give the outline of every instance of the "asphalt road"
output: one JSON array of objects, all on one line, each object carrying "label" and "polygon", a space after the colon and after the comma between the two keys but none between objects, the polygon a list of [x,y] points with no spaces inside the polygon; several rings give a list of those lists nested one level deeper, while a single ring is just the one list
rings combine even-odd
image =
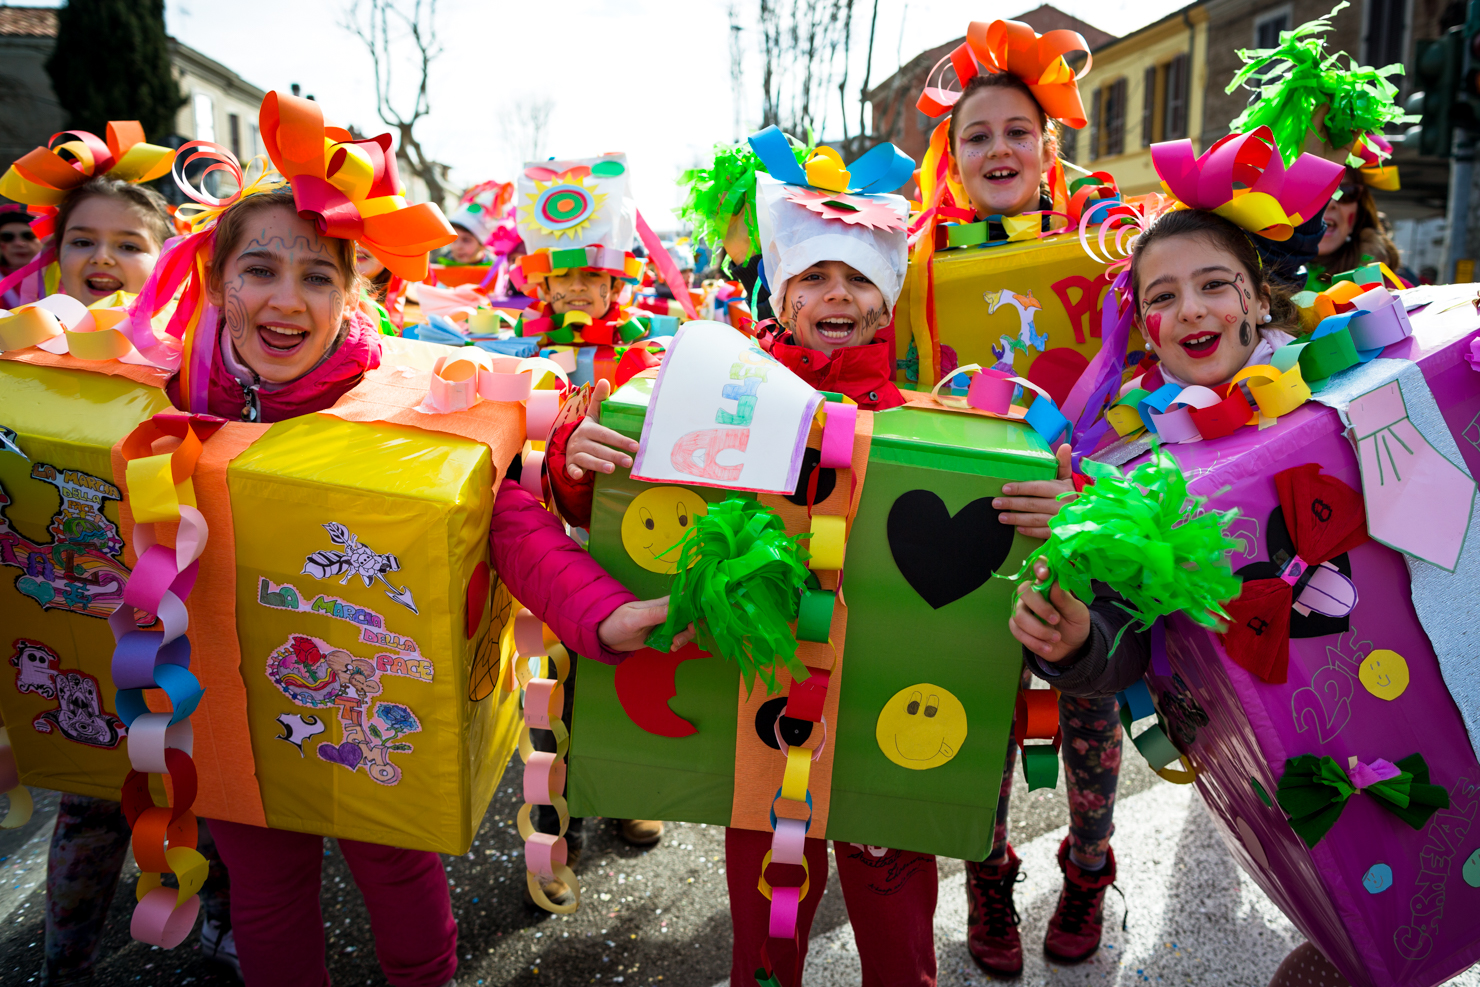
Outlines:
[{"label": "asphalt road", "polygon": [[[458,986],[600,984],[718,987],[728,976],[731,939],[720,827],[672,824],[661,846],[644,852],[624,845],[611,822],[588,822],[587,852],[580,868],[585,897],[578,913],[564,918],[531,911],[521,901],[522,855],[513,819],[519,805],[516,761],[490,809],[470,854],[445,860],[460,932]],[[1073,968],[1048,965],[1035,948],[1060,887],[1053,855],[1068,819],[1064,789],[1027,793],[1019,771],[1012,809],[1013,841],[1024,857],[1027,880],[1018,890],[1027,958],[1022,985],[1115,985],[1157,982],[1264,986],[1280,958],[1302,938],[1223,850],[1195,794],[1158,780],[1133,753],[1124,760],[1117,853],[1130,916],[1127,932],[1118,927],[1123,906],[1112,898],[1105,947],[1091,962]],[[39,792],[36,817],[20,831],[0,834],[0,987],[41,983],[45,857],[56,796]],[[131,860],[111,913],[96,982],[101,985],[232,985],[234,977],[202,959],[194,939],[168,953],[128,939],[134,869]],[[330,972],[338,985],[385,983],[375,959],[366,910],[337,849],[329,841],[324,862],[323,902]],[[807,987],[841,987],[859,982],[851,932],[834,877],[813,929]],[[941,904],[936,917],[941,987],[988,984],[965,953],[965,902],[959,861],[941,860]],[[1480,987],[1480,970],[1453,981],[1454,987]]]}]

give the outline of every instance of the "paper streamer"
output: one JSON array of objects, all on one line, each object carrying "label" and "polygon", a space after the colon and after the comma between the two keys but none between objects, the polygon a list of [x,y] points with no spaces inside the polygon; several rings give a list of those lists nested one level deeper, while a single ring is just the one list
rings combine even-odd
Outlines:
[{"label": "paper streamer", "polygon": [[[516,817],[520,834],[525,841],[526,881],[531,897],[540,908],[556,914],[572,914],[579,906],[581,884],[568,865],[568,849],[565,838],[570,818],[564,794],[569,736],[562,719],[564,684],[570,670],[570,656],[556,638],[528,609],[519,608],[506,633],[513,634],[516,680],[523,689],[524,723],[517,746],[525,765],[522,785],[525,802]],[[552,805],[556,810],[560,824],[558,834],[536,833],[532,818],[534,805]],[[571,888],[574,900],[564,905],[554,903],[544,892],[542,883],[558,879]],[[534,751],[530,729],[545,729],[554,733],[556,744],[555,752]],[[530,659],[537,660],[541,673],[533,673]]]},{"label": "paper streamer", "polygon": [[[124,600],[108,621],[116,642],[112,665],[116,709],[129,728],[125,747],[132,766],[119,799],[133,833],[133,849],[141,870],[131,928],[132,937],[167,950],[180,944],[193,927],[200,905],[196,894],[208,868],[196,849],[196,821],[189,809],[196,795],[197,775],[191,755],[193,735],[188,719],[204,692],[191,671],[186,604],[210,532],[196,505],[191,477],[206,440],[224,423],[219,418],[162,413],[136,427],[122,442],[128,500],[135,519],[134,546],[139,559],[125,586]],[[172,784],[174,804],[157,807],[149,791],[148,774],[169,774]],[[169,712],[151,712],[143,697],[145,689],[161,689],[172,707]],[[174,547],[159,543],[159,524],[178,524]],[[161,623],[162,631],[139,631],[136,610]],[[155,454],[155,442],[172,438],[180,441],[171,453]],[[164,872],[177,875],[179,889],[161,887]]]}]

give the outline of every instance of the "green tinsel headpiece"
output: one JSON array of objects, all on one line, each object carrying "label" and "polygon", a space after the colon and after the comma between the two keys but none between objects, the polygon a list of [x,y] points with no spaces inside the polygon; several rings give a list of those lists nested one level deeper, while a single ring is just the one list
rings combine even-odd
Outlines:
[{"label": "green tinsel headpiece", "polygon": [[[1323,34],[1332,29],[1331,18],[1350,4],[1343,0],[1327,15],[1281,34],[1277,48],[1237,51],[1245,64],[1225,89],[1229,93],[1258,75],[1257,98],[1229,125],[1232,133],[1246,133],[1260,126],[1270,126],[1286,164],[1292,164],[1301,153],[1315,112],[1324,104],[1330,104],[1324,121],[1325,139],[1334,148],[1349,148],[1353,141],[1370,133],[1380,134],[1386,124],[1416,121],[1395,104],[1398,90],[1387,77],[1405,73],[1401,62],[1379,68],[1358,65],[1355,59],[1343,52],[1325,55]],[[1364,162],[1350,154],[1347,163],[1356,168]],[[1338,68],[1338,61],[1345,57],[1348,67]]]},{"label": "green tinsel headpiece", "polygon": [[1157,446],[1150,460],[1137,467],[1127,478],[1116,466],[1084,460],[1081,467],[1096,480],[1049,521],[1050,538],[1029,556],[1013,579],[1024,578],[1039,557],[1047,561],[1055,580],[1081,600],[1093,599],[1092,580],[1107,584],[1124,598],[1123,608],[1139,621],[1139,630],[1148,629],[1157,618],[1181,611],[1204,627],[1218,628],[1218,618],[1228,618],[1222,604],[1240,595],[1243,581],[1232,573],[1227,554],[1238,543],[1224,536],[1223,529],[1239,512],[1200,512],[1207,498],[1188,498],[1186,478],[1173,458]]},{"label": "green tinsel headpiece", "polygon": [[798,680],[808,677],[804,667],[796,658],[797,642],[790,624],[797,617],[800,589],[808,578],[805,555],[794,537],[787,535],[781,518],[754,499],[735,497],[710,505],[706,514],[698,516],[680,544],[678,567],[670,589],[668,620],[648,635],[647,646],[667,652],[674,636],[691,623],[695,624],[699,647],[737,662],[749,691],[758,674],[771,694],[777,691],[776,664],[783,663]]},{"label": "green tinsel headpiece", "polygon": [[[718,143],[714,148],[714,159],[709,165],[684,171],[677,184],[689,186],[687,196],[674,213],[693,225],[694,237],[716,249],[723,243],[733,217],[741,211],[748,231],[751,254],[760,252],[754,197],[756,172],[770,173],[746,141],[733,146]],[[815,150],[815,141],[810,139],[805,143],[787,135],[799,164],[805,164]],[[727,258],[743,264],[747,258]]]}]

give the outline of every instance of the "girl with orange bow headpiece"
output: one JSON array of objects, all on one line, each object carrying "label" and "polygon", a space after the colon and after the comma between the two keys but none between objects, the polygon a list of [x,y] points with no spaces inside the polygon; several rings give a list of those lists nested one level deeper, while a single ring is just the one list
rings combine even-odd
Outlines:
[{"label": "girl with orange bow headpiece", "polygon": [[84,131],[57,133],[46,146],[35,148],[16,161],[0,178],[0,194],[28,206],[36,218],[30,226],[44,247],[27,263],[0,280],[0,297],[9,309],[59,291],[90,305],[119,291],[138,293],[174,226],[164,198],[141,184],[168,174],[175,153],[168,148],[145,143],[142,129],[136,121],[112,121],[107,124],[106,140]]}]

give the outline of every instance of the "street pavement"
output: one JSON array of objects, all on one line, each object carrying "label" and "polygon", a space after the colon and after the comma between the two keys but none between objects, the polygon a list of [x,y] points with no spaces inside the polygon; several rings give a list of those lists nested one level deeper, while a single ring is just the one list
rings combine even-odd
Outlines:
[{"label": "street pavement", "polygon": [[[460,932],[457,987],[545,985],[720,987],[728,976],[731,946],[721,827],[671,823],[662,845],[646,851],[625,846],[611,821],[588,822],[587,851],[579,869],[585,900],[573,917],[532,912],[522,901],[522,851],[513,821],[518,807],[518,760],[511,766],[469,854],[445,860]],[[1019,771],[1012,806],[1012,839],[1023,858],[1026,881],[1017,887],[1027,963],[1021,985],[1106,987],[1150,983],[1264,987],[1283,956],[1303,938],[1228,856],[1196,794],[1157,779],[1128,746],[1121,777],[1115,843],[1125,904],[1110,894],[1105,946],[1090,962],[1069,968],[1046,962],[1038,948],[1061,882],[1053,857],[1068,821],[1064,789],[1027,793]],[[37,791],[37,816],[22,830],[0,834],[0,987],[41,983],[46,849],[56,804],[54,794]],[[130,859],[110,916],[96,982],[100,985],[232,985],[235,977],[203,959],[193,937],[175,951],[161,951],[128,939],[128,922],[137,870]],[[375,958],[367,912],[333,841],[326,843],[322,904],[330,972],[338,985],[385,984]],[[806,987],[859,984],[858,959],[835,876],[814,924]],[[966,907],[961,862],[941,860],[941,901],[935,920],[941,987],[991,983],[972,964],[965,946]],[[1453,987],[1480,987],[1479,967],[1450,982]]]}]

